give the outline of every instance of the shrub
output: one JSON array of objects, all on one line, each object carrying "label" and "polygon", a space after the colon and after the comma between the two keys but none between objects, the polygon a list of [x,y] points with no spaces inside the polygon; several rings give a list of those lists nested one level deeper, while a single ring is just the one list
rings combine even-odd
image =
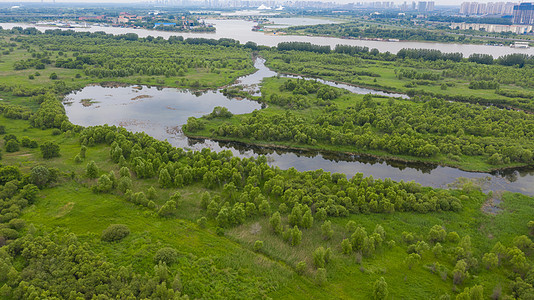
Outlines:
[{"label": "shrub", "polygon": [[258,240],[256,241],[255,242],[253,248],[254,251],[257,252],[261,251],[263,247],[263,241]]},{"label": "shrub", "polygon": [[126,225],[122,224],[110,224],[102,233],[101,239],[102,241],[111,242],[118,241],[123,239],[129,235],[130,234],[130,230],[129,229]]},{"label": "shrub", "polygon": [[389,293],[387,284],[384,278],[385,277],[381,277],[376,281],[375,281],[374,285],[373,298],[377,300],[382,299],[386,299]]},{"label": "shrub", "polygon": [[10,153],[19,151],[20,147],[20,146],[19,142],[13,139],[11,139],[7,141],[6,146],[6,152],[8,152]]},{"label": "shrub", "polygon": [[59,157],[60,155],[59,153],[60,149],[59,145],[53,142],[49,141],[42,143],[40,147],[43,158],[47,159],[55,157]]},{"label": "shrub", "polygon": [[197,220],[197,225],[201,228],[205,228],[207,224],[207,220],[206,217],[202,217]]},{"label": "shrub", "polygon": [[95,162],[93,161],[91,161],[91,162],[87,164],[86,169],[86,176],[89,178],[96,178],[98,175],[98,167],[97,167]]},{"label": "shrub", "polygon": [[176,262],[178,256],[178,252],[173,248],[169,247],[165,247],[158,250],[155,255],[154,258],[155,263],[165,263],[168,265],[170,265]]},{"label": "shrub", "polygon": [[296,272],[301,275],[305,272],[307,265],[305,261],[300,261],[296,266]]}]

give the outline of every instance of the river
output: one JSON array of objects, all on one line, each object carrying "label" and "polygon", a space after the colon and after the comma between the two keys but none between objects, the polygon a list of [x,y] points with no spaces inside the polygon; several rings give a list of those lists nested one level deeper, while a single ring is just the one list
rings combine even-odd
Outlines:
[{"label": "river", "polygon": [[[259,45],[274,46],[281,42],[288,42],[292,41],[303,42],[308,42],[319,45],[327,45],[334,47],[338,44],[357,46],[364,46],[377,49],[381,52],[386,52],[397,53],[400,49],[405,48],[435,49],[445,52],[457,52],[461,53],[466,57],[474,53],[490,54],[496,57],[512,53],[521,53],[534,55],[534,48],[524,49],[501,46],[438,43],[428,42],[416,42],[410,41],[396,42],[355,40],[327,37],[298,36],[266,34],[262,32],[255,32],[250,29],[257,24],[250,21],[240,20],[208,20],[208,23],[212,23],[216,28],[216,33],[185,33],[126,28],[93,26],[89,28],[73,28],[74,31],[86,31],[93,32],[102,31],[111,34],[119,35],[117,34],[135,33],[140,37],[150,36],[167,38],[171,36],[182,36],[185,38],[196,37],[211,38],[215,39],[224,38],[231,38],[244,43],[251,41]],[[27,27],[34,27],[36,26],[31,24],[5,23],[0,23],[0,26],[5,29],[10,29],[16,26]],[[295,18],[301,22],[295,21],[290,25],[310,24],[314,24],[310,18]],[[55,29],[55,27],[36,27],[40,30]]]},{"label": "river", "polygon": [[[200,140],[190,139],[182,134],[181,125],[185,124],[190,116],[200,117],[211,112],[215,106],[225,106],[234,114],[248,113],[261,108],[261,104],[248,100],[229,99],[219,91],[210,91],[198,93],[178,89],[141,86],[107,87],[93,85],[67,95],[64,101],[67,115],[74,124],[86,126],[107,124],[121,126],[133,132],[143,131],[161,140],[168,140],[173,146],[197,150],[207,147],[215,151],[229,150],[235,155],[241,157],[254,157],[260,155],[265,155],[269,164],[283,169],[294,168],[300,171],[320,169],[334,173],[343,173],[350,177],[357,173],[376,178],[410,181],[414,181],[426,186],[445,188],[459,177],[477,179],[482,182],[485,190],[499,191],[503,190],[534,195],[534,170],[516,170],[500,173],[482,173],[466,172],[453,168],[417,163],[405,163],[367,157],[351,156],[313,151],[282,151],[229,142],[218,142],[206,139]],[[237,84],[244,85],[255,91],[263,78],[277,75],[266,67],[263,59],[256,59],[255,66],[259,71],[238,79]],[[385,94],[378,91],[322,81],[328,84],[347,89],[355,93]],[[393,96],[403,96],[398,93]]]}]

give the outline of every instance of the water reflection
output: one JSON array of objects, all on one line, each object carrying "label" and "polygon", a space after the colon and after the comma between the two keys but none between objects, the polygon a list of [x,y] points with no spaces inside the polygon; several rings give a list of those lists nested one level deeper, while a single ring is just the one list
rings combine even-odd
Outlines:
[{"label": "water reflection", "polygon": [[[269,164],[283,169],[294,168],[300,171],[322,169],[329,172],[346,174],[349,178],[359,173],[376,178],[390,178],[397,181],[414,181],[426,186],[446,188],[460,177],[478,180],[485,183],[484,187],[488,190],[504,190],[534,195],[534,170],[530,169],[508,170],[490,173],[465,172],[454,168],[430,164],[389,160],[363,155],[352,155],[325,151],[291,150],[256,146],[235,142],[220,142],[207,139],[192,139],[184,136],[181,127],[190,116],[200,117],[211,112],[215,106],[224,106],[237,115],[263,108],[260,103],[248,100],[239,100],[226,97],[219,91],[192,91],[176,89],[139,86],[116,87],[88,86],[80,91],[74,92],[65,98],[67,115],[74,124],[86,126],[107,124],[121,126],[131,131],[143,131],[159,140],[167,140],[174,146],[198,151],[206,147],[216,151],[230,150],[237,157],[254,157],[260,155],[265,155]],[[257,59],[255,65],[257,72],[239,79],[236,84],[243,85],[254,91],[259,90],[259,84],[263,78],[273,76],[277,74],[265,67],[263,59]],[[337,86],[361,93],[383,93],[377,91],[338,84]],[[321,81],[327,84],[336,85],[332,82]]]}]

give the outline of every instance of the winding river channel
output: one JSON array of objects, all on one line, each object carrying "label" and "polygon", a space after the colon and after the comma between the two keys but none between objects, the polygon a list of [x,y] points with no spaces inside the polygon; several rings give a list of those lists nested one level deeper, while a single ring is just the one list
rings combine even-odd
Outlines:
[{"label": "winding river channel", "polygon": [[[197,117],[210,113],[215,106],[225,106],[234,114],[248,113],[261,108],[261,104],[253,101],[228,98],[219,91],[196,92],[171,88],[162,88],[143,86],[106,87],[93,84],[70,94],[64,100],[67,115],[72,123],[85,126],[102,125],[106,124],[121,126],[131,131],[137,132],[142,131],[161,140],[167,140],[174,146],[196,150],[208,147],[214,151],[229,150],[235,155],[241,157],[266,156],[269,164],[285,169],[292,167],[300,171],[320,169],[331,172],[345,173],[349,178],[358,173],[377,178],[390,178],[397,181],[414,181],[431,187],[446,187],[461,177],[476,179],[483,183],[484,189],[498,191],[504,190],[534,195],[534,170],[514,170],[497,173],[482,173],[466,172],[453,168],[426,164],[391,161],[363,156],[353,156],[313,151],[282,151],[229,142],[218,142],[206,139],[200,140],[190,139],[183,135],[180,127],[187,122],[187,118],[192,116]],[[259,70],[250,75],[239,78],[236,84],[246,85],[250,91],[258,91],[260,82],[264,78],[278,75],[264,66],[264,59],[257,59],[254,66]],[[407,97],[404,95],[387,93],[325,81],[321,82],[346,89],[354,93],[365,94],[369,93],[399,97]]]}]

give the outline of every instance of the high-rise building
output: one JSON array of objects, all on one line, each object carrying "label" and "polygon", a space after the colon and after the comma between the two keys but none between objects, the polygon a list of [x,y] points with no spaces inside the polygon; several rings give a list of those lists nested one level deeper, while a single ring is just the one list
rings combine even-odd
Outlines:
[{"label": "high-rise building", "polygon": [[508,3],[500,2],[479,3],[477,2],[463,2],[460,7],[460,14],[465,15],[512,15],[513,11],[513,7],[518,3],[506,2]]},{"label": "high-rise building", "polygon": [[522,3],[519,5],[517,5],[513,7],[513,23],[516,24],[534,24],[534,5],[531,3]]}]

